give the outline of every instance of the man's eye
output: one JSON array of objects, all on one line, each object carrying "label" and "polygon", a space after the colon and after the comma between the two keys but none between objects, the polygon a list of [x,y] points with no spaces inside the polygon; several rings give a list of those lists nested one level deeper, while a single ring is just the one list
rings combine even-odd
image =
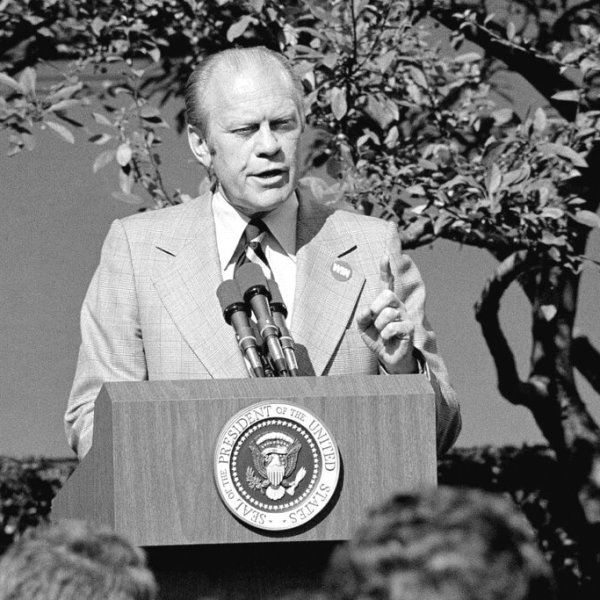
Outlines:
[{"label": "man's eye", "polygon": [[294,120],[290,119],[287,119],[283,120],[277,121],[271,124],[272,129],[285,131],[291,129],[295,126],[295,124]]},{"label": "man's eye", "polygon": [[257,126],[247,126],[243,127],[235,128],[234,133],[241,135],[249,135],[253,133],[257,130]]}]

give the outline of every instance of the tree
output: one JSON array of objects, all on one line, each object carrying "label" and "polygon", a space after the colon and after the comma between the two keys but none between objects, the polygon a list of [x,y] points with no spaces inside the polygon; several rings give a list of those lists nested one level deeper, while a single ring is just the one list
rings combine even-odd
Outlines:
[{"label": "tree", "polygon": [[[370,0],[249,0],[241,3],[228,0],[126,0],[116,10],[110,1],[2,0],[0,15],[0,81],[7,92],[0,100],[0,124],[8,132],[11,155],[34,146],[36,126],[48,127],[71,144],[81,123],[75,115],[93,99],[101,108],[92,111],[99,128],[88,140],[104,148],[94,163],[95,171],[116,160],[119,176],[118,198],[142,205],[145,191],[154,208],[186,200],[179,190],[167,190],[160,175],[159,132],[166,125],[156,104],[183,93],[183,85],[194,64],[208,52],[230,45],[264,44],[287,54],[307,90],[306,109],[310,124],[319,131],[306,164],[307,180],[323,201],[342,199],[361,211],[398,221],[407,248],[445,239],[487,250],[499,261],[476,306],[476,315],[496,366],[500,392],[510,402],[528,407],[555,454],[560,474],[566,537],[580,547],[575,586],[591,596],[600,568],[600,431],[578,394],[574,376],[575,368],[600,392],[600,354],[588,339],[574,331],[581,269],[600,264],[584,254],[590,230],[600,226],[598,213],[600,165],[600,12],[595,2],[556,0],[513,0],[500,15],[489,14],[485,0]],[[513,282],[522,287],[531,303],[532,333],[529,375],[522,381],[497,314],[503,294]],[[519,74],[540,94],[541,103],[522,118],[509,106],[494,102],[494,77],[500,69]],[[66,61],[62,81],[45,91],[36,86],[36,67],[57,60]],[[111,83],[99,91],[90,87],[82,76],[90,71],[103,72],[111,68]],[[312,166],[326,169],[327,181],[310,176]]]}]

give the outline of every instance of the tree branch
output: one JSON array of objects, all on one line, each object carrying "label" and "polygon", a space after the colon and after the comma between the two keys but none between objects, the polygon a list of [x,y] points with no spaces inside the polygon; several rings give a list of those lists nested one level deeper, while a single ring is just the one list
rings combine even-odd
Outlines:
[{"label": "tree branch", "polygon": [[590,384],[596,392],[600,393],[600,352],[592,345],[587,336],[581,335],[575,335],[572,341],[571,354],[573,365],[585,378]]},{"label": "tree branch", "polygon": [[[531,49],[525,49],[493,32],[490,25],[485,27],[474,22],[468,26],[464,27],[460,30],[468,40],[480,46],[488,55],[505,63],[509,69],[521,75],[541,94],[546,98],[563,117],[569,120],[574,119],[573,110],[569,103],[559,102],[552,100],[552,96],[559,91],[568,90],[580,87],[582,82],[561,72],[561,65],[556,61],[552,61]],[[447,6],[446,0],[429,0],[429,13],[436,21],[452,30],[458,30],[463,21],[454,15],[460,8],[456,6]]]},{"label": "tree branch", "polygon": [[493,276],[487,282],[480,298],[475,307],[475,316],[481,327],[485,339],[495,364],[499,391],[512,404],[525,406],[533,410],[535,402],[540,395],[539,389],[531,382],[523,382],[519,377],[512,351],[501,329],[498,315],[501,297],[512,282],[531,265],[530,253],[524,249],[511,254],[498,265]]}]

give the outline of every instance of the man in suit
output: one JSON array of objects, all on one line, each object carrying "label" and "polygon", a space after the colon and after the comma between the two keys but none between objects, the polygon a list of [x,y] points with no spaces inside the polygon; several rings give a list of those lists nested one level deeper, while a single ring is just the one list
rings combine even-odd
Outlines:
[{"label": "man in suit", "polygon": [[231,278],[243,248],[242,236],[250,219],[260,217],[265,226],[259,242],[289,311],[288,322],[297,347],[300,375],[427,373],[436,393],[438,449],[444,450],[452,444],[461,428],[458,405],[424,313],[425,287],[413,262],[401,252],[397,230],[394,224],[344,211],[334,211],[311,200],[298,183],[298,148],[304,125],[301,88],[281,56],[264,48],[226,50],[204,60],[189,80],[186,96],[189,144],[195,157],[207,169],[214,184],[211,193],[172,208],[135,215],[113,223],[103,247],[101,259],[81,309],[82,344],[66,417],[67,439],[81,458],[91,447],[94,401],[103,381],[249,377],[248,370],[229,325],[225,324],[215,292],[222,280]]}]

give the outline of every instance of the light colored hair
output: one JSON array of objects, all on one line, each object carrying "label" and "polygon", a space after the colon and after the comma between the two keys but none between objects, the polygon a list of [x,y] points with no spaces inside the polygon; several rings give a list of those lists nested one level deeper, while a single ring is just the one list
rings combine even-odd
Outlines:
[{"label": "light colored hair", "polygon": [[154,600],[157,596],[157,586],[153,575],[147,567],[143,551],[132,544],[126,539],[106,528],[95,528],[82,521],[65,521],[53,526],[42,526],[37,529],[28,531],[10,547],[0,560],[0,600]]},{"label": "light colored hair", "polygon": [[227,49],[209,56],[202,60],[189,77],[185,91],[185,110],[187,123],[200,131],[203,137],[207,136],[210,116],[207,96],[214,76],[219,72],[238,73],[250,68],[259,66],[268,69],[277,68],[288,81],[293,99],[300,116],[302,128],[304,127],[305,117],[303,102],[303,89],[299,79],[284,56],[263,46],[247,48],[237,48]]}]

